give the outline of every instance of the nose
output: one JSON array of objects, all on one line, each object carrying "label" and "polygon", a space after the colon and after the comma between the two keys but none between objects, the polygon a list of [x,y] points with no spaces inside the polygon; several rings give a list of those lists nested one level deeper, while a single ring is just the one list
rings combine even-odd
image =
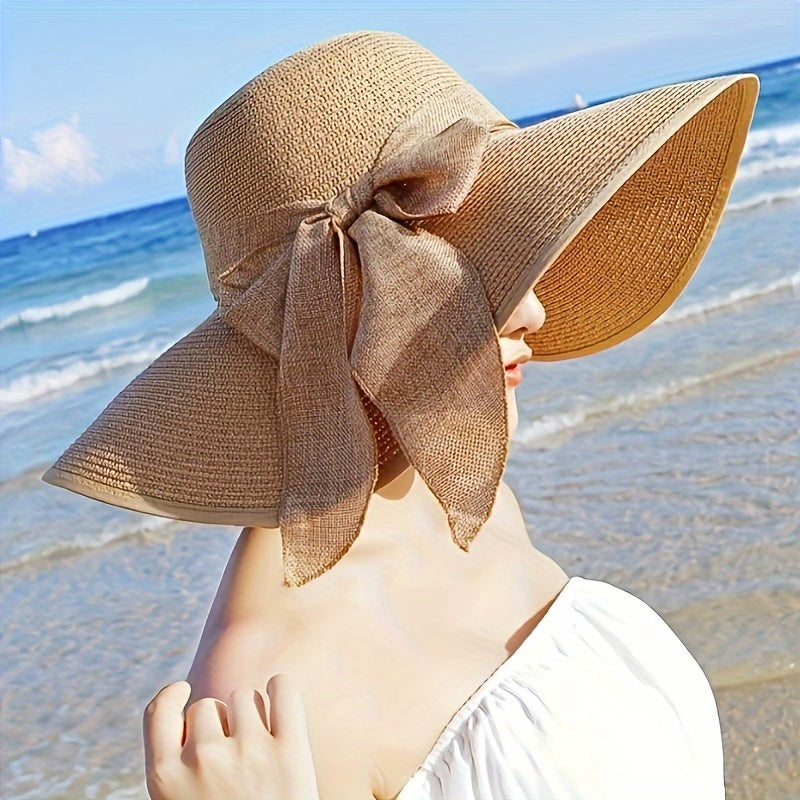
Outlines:
[{"label": "nose", "polygon": [[546,312],[543,305],[535,293],[532,288],[530,292],[526,297],[529,307],[530,316],[529,325],[532,333],[538,330],[544,325],[546,317]]},{"label": "nose", "polygon": [[500,333],[505,336],[512,336],[521,330],[523,336],[541,329],[545,321],[546,315],[544,307],[532,288],[523,298],[514,310]]}]

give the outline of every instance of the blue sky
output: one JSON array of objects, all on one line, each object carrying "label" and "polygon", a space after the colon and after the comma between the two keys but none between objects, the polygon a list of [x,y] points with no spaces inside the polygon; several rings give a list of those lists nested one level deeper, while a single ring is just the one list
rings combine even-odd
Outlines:
[{"label": "blue sky", "polygon": [[512,119],[570,106],[576,92],[588,103],[654,86],[728,72],[800,54],[800,3],[796,0],[567,0],[540,2],[320,2],[316,3],[164,1],[92,2],[0,0],[0,238],[185,195],[182,154],[192,133],[209,112],[254,75],[291,52],[325,38],[357,29],[394,30],[413,38],[443,58]]}]

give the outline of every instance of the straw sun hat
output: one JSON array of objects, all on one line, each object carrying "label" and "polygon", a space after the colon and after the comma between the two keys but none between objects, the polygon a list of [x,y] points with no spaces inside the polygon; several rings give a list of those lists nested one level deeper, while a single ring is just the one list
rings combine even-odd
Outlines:
[{"label": "straw sun hat", "polygon": [[334,566],[358,535],[371,493],[413,464],[446,511],[453,540],[465,552],[491,512],[508,453],[506,385],[498,332],[533,285],[547,312],[545,325],[524,338],[536,361],[568,359],[608,349],[647,327],[671,305],[686,285],[710,243],[727,199],[758,97],[759,79],[749,72],[662,86],[520,128],[430,50],[398,33],[364,30],[324,40],[288,56],[254,77],[212,112],[192,135],[185,154],[186,186],[217,308],[129,383],[42,476],[44,481],[120,507],[188,521],[281,528],[285,586],[300,586]]}]

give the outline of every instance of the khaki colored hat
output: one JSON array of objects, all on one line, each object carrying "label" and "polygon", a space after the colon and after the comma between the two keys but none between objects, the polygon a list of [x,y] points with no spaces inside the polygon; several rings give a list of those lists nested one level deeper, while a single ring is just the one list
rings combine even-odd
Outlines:
[{"label": "khaki colored hat", "polygon": [[285,586],[300,586],[334,566],[358,536],[370,495],[412,464],[446,511],[454,543],[466,551],[490,514],[508,454],[506,382],[498,332],[533,285],[547,313],[544,326],[524,338],[537,361],[582,357],[617,345],[647,327],[673,303],[694,273],[721,219],[760,90],[756,74],[736,74],[659,87],[520,128],[431,51],[398,33],[364,30],[327,39],[288,56],[257,75],[211,113],[192,136],[184,158],[187,190],[217,308],[127,385],[42,477],[44,481],[120,507],[187,521],[281,528]]}]

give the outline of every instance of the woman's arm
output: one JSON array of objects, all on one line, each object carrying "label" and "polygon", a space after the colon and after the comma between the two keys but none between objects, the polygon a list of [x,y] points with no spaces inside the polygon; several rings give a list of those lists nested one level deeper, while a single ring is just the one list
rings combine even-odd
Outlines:
[{"label": "woman's arm", "polygon": [[[262,670],[257,667],[257,656],[270,644],[264,620],[275,616],[269,607],[270,586],[282,583],[280,541],[279,531],[268,529],[246,527],[241,532],[230,556],[205,623],[187,679],[192,688],[190,702],[206,696],[227,697],[234,687],[248,684],[260,686]],[[241,657],[246,652],[249,658]]]},{"label": "woman's arm", "polygon": [[244,527],[241,532],[231,553],[209,613],[205,627],[215,630],[247,620],[264,620],[270,613],[269,602],[280,592],[283,580],[280,530],[252,527]]}]

